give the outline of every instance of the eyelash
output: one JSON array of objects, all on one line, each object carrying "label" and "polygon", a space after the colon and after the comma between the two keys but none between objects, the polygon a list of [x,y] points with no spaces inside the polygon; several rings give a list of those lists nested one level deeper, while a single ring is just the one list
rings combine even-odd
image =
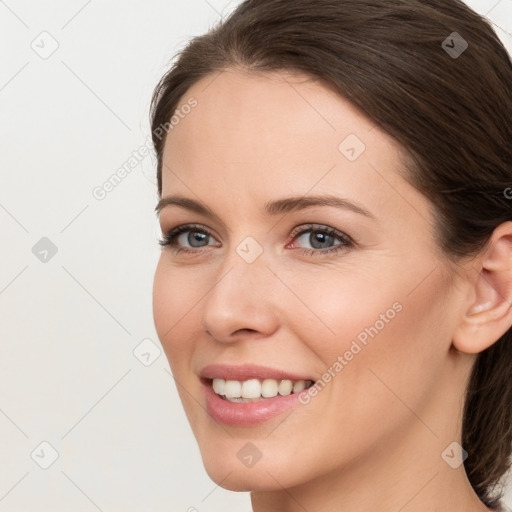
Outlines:
[{"label": "eyelash", "polygon": [[[323,233],[336,238],[341,241],[341,244],[327,249],[307,249],[301,248],[297,249],[303,254],[310,256],[317,255],[325,255],[329,253],[336,253],[340,251],[349,249],[353,247],[354,243],[351,238],[347,235],[330,227],[316,224],[306,224],[308,225],[300,226],[301,230],[294,230],[291,235],[294,240],[300,236],[310,231]],[[167,247],[174,253],[192,253],[196,254],[201,253],[203,248],[194,249],[179,247],[176,244],[176,240],[182,233],[191,232],[198,232],[213,237],[212,233],[199,225],[182,225],[171,230],[162,237],[158,242],[163,247]]]}]

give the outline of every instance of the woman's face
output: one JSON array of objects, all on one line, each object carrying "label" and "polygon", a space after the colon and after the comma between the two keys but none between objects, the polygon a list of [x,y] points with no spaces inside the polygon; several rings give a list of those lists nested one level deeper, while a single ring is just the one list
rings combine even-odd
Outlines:
[{"label": "woman's face", "polygon": [[[396,143],[345,100],[317,82],[286,73],[252,74],[230,70],[201,79],[183,97],[180,104],[195,104],[192,108],[182,108],[167,137],[163,159],[163,198],[179,196],[203,206],[204,211],[167,202],[158,213],[163,234],[179,226],[193,225],[175,237],[172,245],[163,248],[154,279],[154,320],[187,416],[196,437],[208,475],[224,487],[237,490],[287,488],[321,477],[391,461],[390,456],[405,456],[398,448],[408,442],[408,458],[431,446],[438,458],[448,443],[443,437],[441,411],[459,404],[446,386],[455,379],[451,343],[458,303],[446,275],[447,263],[433,242],[433,223],[428,201],[399,175],[400,157]],[[235,397],[241,390],[245,396],[259,396],[245,404]],[[315,390],[300,391],[304,381],[316,381]],[[320,196],[338,200],[338,204],[317,203]],[[213,391],[212,378],[233,382],[216,381],[216,391],[229,395],[230,400]]]}]

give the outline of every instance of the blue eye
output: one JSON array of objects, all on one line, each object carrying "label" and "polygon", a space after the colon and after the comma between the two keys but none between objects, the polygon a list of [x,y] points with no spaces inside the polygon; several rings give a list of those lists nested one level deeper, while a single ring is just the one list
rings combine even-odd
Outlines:
[{"label": "blue eye", "polygon": [[[350,237],[344,233],[326,226],[310,224],[306,226],[306,229],[302,229],[294,234],[293,233],[294,240],[304,238],[312,247],[311,249],[301,248],[297,249],[302,253],[308,255],[324,255],[328,253],[337,252],[341,250],[346,250],[350,248],[354,245]],[[330,246],[333,241],[337,240],[341,241],[338,245]],[[309,234],[308,237],[304,235]]]},{"label": "blue eye", "polygon": [[[346,250],[353,247],[354,243],[348,235],[327,226],[308,224],[310,225],[300,226],[300,230],[295,230],[291,235],[293,240],[304,238],[313,248],[296,248],[302,253],[308,255],[324,255],[328,253]],[[213,236],[210,231],[199,225],[183,225],[170,230],[158,243],[163,247],[168,247],[175,253],[198,253],[203,252],[201,249],[209,246],[208,242]],[[336,240],[340,241],[337,245],[331,246]],[[187,243],[189,246],[182,246]],[[309,233],[308,237],[304,236]]]},{"label": "blue eye", "polygon": [[[199,252],[193,248],[199,248],[206,247],[202,243],[208,240],[208,238],[213,236],[209,231],[198,225],[182,225],[184,226],[179,226],[165,234],[161,240],[159,240],[159,244],[164,247],[167,246],[174,252]],[[192,250],[186,247],[185,248],[178,245],[178,243],[180,237],[184,238],[191,245]],[[187,234],[186,238],[181,236]]]}]

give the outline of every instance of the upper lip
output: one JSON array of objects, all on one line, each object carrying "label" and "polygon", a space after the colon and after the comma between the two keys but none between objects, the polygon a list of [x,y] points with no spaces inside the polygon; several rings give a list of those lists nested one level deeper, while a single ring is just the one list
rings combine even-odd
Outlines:
[{"label": "upper lip", "polygon": [[292,373],[288,371],[270,367],[248,364],[239,365],[219,364],[211,364],[202,368],[200,372],[200,378],[207,379],[221,378],[227,380],[234,380],[243,381],[253,379],[261,379],[272,378],[278,380],[283,380],[288,379],[293,381],[308,380],[316,380],[309,377]]}]

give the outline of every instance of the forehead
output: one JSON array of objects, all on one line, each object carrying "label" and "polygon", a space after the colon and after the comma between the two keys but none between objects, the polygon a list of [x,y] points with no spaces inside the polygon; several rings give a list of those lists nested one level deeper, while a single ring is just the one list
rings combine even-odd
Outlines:
[{"label": "forehead", "polygon": [[[178,124],[172,126],[166,140],[164,155],[186,157],[184,147],[194,144],[194,156],[210,155],[228,160],[234,155],[241,157],[245,154],[253,157],[259,154],[266,159],[269,154],[274,159],[279,159],[280,155],[301,161],[306,153],[312,156],[308,160],[318,161],[318,157],[341,157],[339,145],[351,134],[350,141],[357,143],[357,151],[380,153],[385,149],[391,158],[396,157],[398,146],[391,137],[377,129],[375,124],[344,98],[317,81],[300,74],[286,72],[257,73],[234,70],[226,70],[219,73],[207,76],[193,85],[182,97],[177,109],[179,116],[173,116]],[[182,107],[193,98],[197,104],[193,109]]]},{"label": "forehead", "polygon": [[242,198],[240,205],[248,198],[265,200],[291,193],[335,193],[388,209],[396,208],[409,215],[411,206],[404,197],[414,202],[425,202],[424,198],[399,175],[398,168],[402,165],[400,145],[347,100],[319,82],[304,75],[281,72],[261,73],[227,70],[203,78],[192,86],[181,99],[177,110],[192,99],[197,103],[193,109],[184,109],[179,121],[168,134],[164,150],[162,176],[163,194],[178,193],[197,196],[206,203],[215,202],[215,197],[224,198],[227,190],[230,194],[230,200],[235,202],[234,195]]},{"label": "forehead", "polygon": [[[293,143],[293,137],[323,138],[328,142],[335,142],[344,134],[353,133],[362,139],[375,128],[375,124],[348,101],[315,79],[297,73],[283,72],[259,73],[230,69],[205,77],[190,88],[180,101],[181,106],[193,97],[198,105],[186,116],[181,116],[180,125],[175,127],[169,137],[170,142],[186,127],[226,147],[232,139],[252,138],[252,150],[259,145],[273,141],[276,147],[286,142]],[[371,137],[374,144],[381,137],[389,146],[394,145],[394,141],[384,133],[376,133]]]}]

